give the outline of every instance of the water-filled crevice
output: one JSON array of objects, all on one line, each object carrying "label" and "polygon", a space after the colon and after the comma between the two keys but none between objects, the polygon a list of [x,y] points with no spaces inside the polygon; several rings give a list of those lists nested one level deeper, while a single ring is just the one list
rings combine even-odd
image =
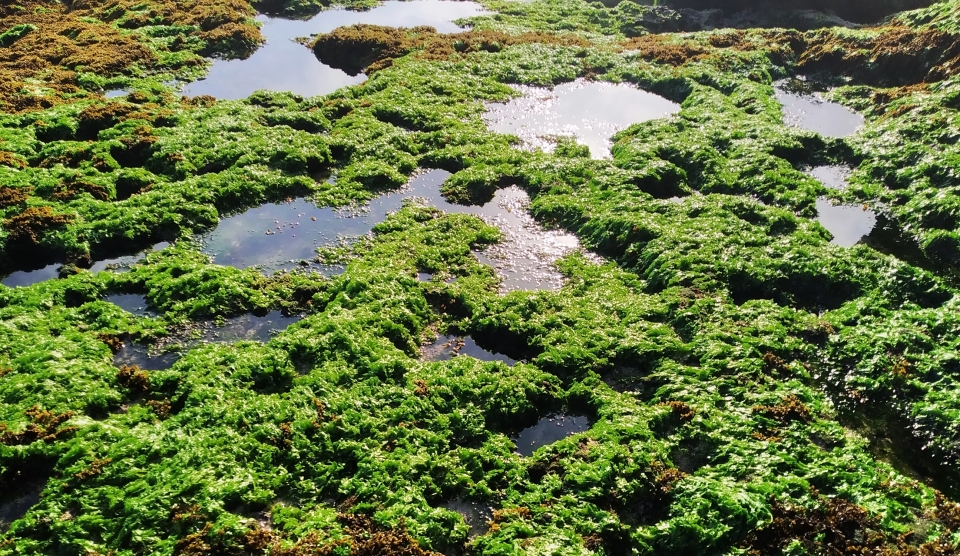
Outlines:
[{"label": "water-filled crevice", "polygon": [[588,417],[576,414],[559,413],[549,415],[540,419],[537,423],[520,431],[512,439],[515,443],[519,454],[523,456],[530,456],[539,449],[559,441],[569,436],[583,432],[589,429],[590,425]]}]

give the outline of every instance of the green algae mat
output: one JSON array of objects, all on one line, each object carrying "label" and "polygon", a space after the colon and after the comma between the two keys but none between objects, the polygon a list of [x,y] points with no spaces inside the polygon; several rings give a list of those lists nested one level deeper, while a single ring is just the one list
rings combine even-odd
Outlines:
[{"label": "green algae mat", "polygon": [[[0,274],[24,278],[0,288],[0,555],[848,555],[951,555],[960,552],[960,168],[960,1],[853,3],[834,14],[825,3],[688,2],[656,6],[571,0],[487,0],[463,33],[354,24],[301,40],[320,63],[367,80],[320,96],[261,90],[242,100],[183,96],[179,87],[203,77],[212,63],[240,63],[263,47],[263,15],[306,20],[331,8],[372,9],[373,1],[334,6],[320,0],[24,0],[0,4]],[[398,191],[430,169],[445,171],[440,189],[450,203],[485,206],[505,187],[520,187],[537,230],[575,236],[578,245],[552,263],[564,280],[559,288],[503,292],[503,277],[477,254],[509,243],[496,220],[438,208],[414,196],[369,223],[367,234],[337,236],[336,219],[362,218],[367,204]],[[638,88],[675,103],[671,112],[619,128],[603,154],[570,135],[491,132],[490,113],[524,97],[549,105],[552,86],[588,87],[596,81]],[[277,270],[215,264],[203,241],[222,219],[297,199],[298,213],[248,233],[289,242],[331,213],[331,241],[311,239],[311,257]],[[862,116],[862,126],[843,135],[810,131],[789,118],[788,95]],[[872,231],[844,247],[823,215],[833,204],[871,215]],[[815,178],[823,167],[842,169],[838,184]],[[238,332],[241,322],[283,325]]]}]

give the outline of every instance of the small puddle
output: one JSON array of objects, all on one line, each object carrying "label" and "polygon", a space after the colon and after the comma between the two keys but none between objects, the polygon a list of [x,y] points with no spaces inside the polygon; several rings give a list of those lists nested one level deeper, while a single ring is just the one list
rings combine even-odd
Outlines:
[{"label": "small puddle", "polygon": [[367,78],[363,75],[352,76],[319,62],[310,49],[294,41],[294,39],[331,31],[339,27],[361,23],[398,27],[433,26],[438,32],[447,33],[462,31],[453,21],[457,19],[490,13],[483,10],[479,3],[464,1],[432,0],[398,1],[393,0],[367,11],[332,9],[321,12],[309,20],[292,20],[261,15],[256,18],[262,23],[261,32],[268,42],[245,60],[215,60],[206,78],[186,86],[182,92],[191,95],[210,95],[220,99],[243,99],[260,89],[290,92],[305,96],[325,95],[345,86],[359,84]]},{"label": "small puddle", "polygon": [[575,137],[578,142],[589,147],[592,158],[610,158],[611,140],[614,134],[630,125],[675,114],[680,110],[680,106],[662,97],[624,83],[597,82],[579,79],[572,82],[556,86],[553,90],[529,86],[511,86],[523,95],[504,103],[487,103],[484,119],[489,129],[496,132],[517,135],[527,148],[540,148],[546,151],[552,150],[559,136]]},{"label": "small puddle", "polygon": [[[300,261],[309,261],[317,257],[317,247],[336,245],[366,235],[391,212],[401,209],[404,198],[425,195],[429,184],[415,179],[408,189],[380,196],[361,208],[319,208],[311,202],[302,198],[283,203],[268,203],[222,219],[215,230],[202,237],[203,252],[211,256],[215,263],[242,268],[261,265],[266,270],[287,270],[300,266]],[[337,265],[323,265],[324,274],[335,274],[343,269]],[[439,184],[435,188],[439,196]]]},{"label": "small puddle", "polygon": [[775,85],[775,96],[782,106],[784,115],[784,123],[789,126],[815,132],[823,136],[840,138],[851,135],[863,126],[865,120],[861,115],[842,105],[824,99],[817,93],[792,92],[786,89],[782,82]]},{"label": "small puddle", "polygon": [[[463,206],[447,202],[440,192],[441,185],[451,174],[443,170],[431,170],[417,176],[402,190],[379,197],[363,207],[350,209],[319,208],[304,198],[285,203],[268,203],[222,220],[214,231],[202,237],[203,252],[211,256],[215,263],[243,268],[259,265],[266,271],[287,270],[302,266],[301,261],[314,261],[318,247],[342,244],[367,234],[390,213],[401,208],[405,199],[416,197],[446,212],[475,215],[504,231],[504,241],[476,254],[479,260],[494,267],[503,280],[502,291],[542,289],[560,289],[564,278],[552,265],[557,259],[580,248],[575,235],[555,230],[544,230],[527,211],[528,195],[515,186],[499,190],[492,201],[482,206]],[[330,275],[342,272],[342,266],[312,264],[303,268]],[[418,279],[430,279],[422,272]]]},{"label": "small puddle", "polygon": [[858,243],[873,230],[877,222],[877,214],[864,206],[844,205],[835,205],[825,198],[817,198],[816,207],[820,224],[834,235],[832,243],[844,247],[852,247]]},{"label": "small puddle", "polygon": [[463,517],[465,522],[470,527],[468,535],[471,538],[485,534],[489,529],[489,524],[493,518],[493,513],[492,509],[489,505],[458,498],[448,502],[443,506],[445,509],[459,513]]},{"label": "small puddle", "polygon": [[59,268],[63,265],[60,263],[53,263],[40,269],[28,271],[17,271],[0,280],[0,284],[9,287],[23,287],[32,285],[41,282],[53,279],[59,277]]},{"label": "small puddle", "polygon": [[144,370],[166,370],[171,368],[182,356],[182,352],[151,352],[150,347],[146,345],[129,341],[124,343],[122,348],[114,355],[113,362],[114,366],[119,367],[125,365],[131,366],[135,365]]},{"label": "small puddle", "polygon": [[136,316],[155,316],[156,313],[148,309],[148,303],[144,295],[138,294],[112,294],[105,297],[105,300]]},{"label": "small puddle", "polygon": [[470,356],[482,361],[501,361],[509,365],[514,365],[517,361],[505,355],[486,350],[478,346],[471,337],[442,336],[433,342],[421,347],[421,353],[424,360],[429,361],[445,361],[461,356]]},{"label": "small puddle", "polygon": [[804,172],[818,180],[826,187],[837,190],[845,189],[848,185],[848,181],[853,169],[847,166],[832,165],[828,166],[821,166],[810,168]]},{"label": "small puddle", "polygon": [[[209,321],[198,323],[186,331],[162,339],[158,345],[153,347],[134,342],[125,342],[122,348],[114,355],[113,362],[114,366],[135,365],[145,370],[165,370],[170,368],[190,349],[204,343],[230,343],[247,340],[267,343],[274,334],[301,320],[302,316],[284,316],[281,311],[277,310],[262,316],[247,314],[227,319],[223,325],[218,327]],[[191,335],[191,331],[200,330],[199,338]],[[175,347],[173,351],[162,351],[168,347]]]},{"label": "small puddle", "polygon": [[13,522],[21,518],[35,505],[39,502],[42,489],[37,489],[23,494],[7,502],[0,504],[0,532],[6,531]]},{"label": "small puddle", "polygon": [[93,273],[97,273],[106,270],[117,270],[128,269],[131,265],[140,261],[149,252],[162,250],[171,244],[168,242],[160,242],[147,249],[134,254],[96,261],[88,270]]},{"label": "small puddle", "polygon": [[586,431],[590,428],[589,421],[586,416],[560,414],[545,417],[536,424],[523,430],[513,439],[517,447],[517,452],[523,456],[530,456],[539,448],[552,444],[569,436]]},{"label": "small puddle", "polygon": [[283,315],[281,311],[275,310],[264,316],[258,316],[247,314],[227,319],[223,326],[210,328],[204,332],[201,341],[206,342],[216,342],[229,343],[244,340],[252,340],[267,343],[275,333],[281,331],[302,319],[301,315],[287,316]]}]

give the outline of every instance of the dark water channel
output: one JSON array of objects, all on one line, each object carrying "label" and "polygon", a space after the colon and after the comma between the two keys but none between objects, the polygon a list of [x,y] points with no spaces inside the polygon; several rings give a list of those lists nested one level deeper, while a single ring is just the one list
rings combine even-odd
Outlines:
[{"label": "dark water channel", "polygon": [[220,99],[243,99],[259,89],[290,92],[305,96],[325,95],[345,86],[361,83],[367,77],[363,75],[352,76],[319,62],[310,49],[293,39],[331,31],[339,27],[361,23],[400,27],[428,25],[436,28],[439,32],[451,33],[463,30],[452,21],[459,19],[488,13],[476,2],[441,0],[415,0],[411,1],[389,1],[369,11],[354,11],[343,9],[326,10],[306,21],[277,18],[262,15],[257,18],[262,24],[261,32],[268,42],[245,60],[215,60],[206,78],[186,86],[182,92],[191,95],[210,95]]},{"label": "dark water channel", "polygon": [[579,79],[550,89],[527,86],[512,86],[523,95],[504,103],[488,103],[484,118],[491,131],[516,135],[522,140],[525,147],[552,150],[559,136],[573,137],[580,143],[589,147],[592,158],[610,158],[611,136],[632,124],[664,117],[679,112],[680,106],[664,98],[624,83],[595,82]]},{"label": "dark water channel", "polygon": [[[13,272],[1,280],[0,284],[10,287],[23,287],[59,277],[59,269],[63,266],[62,263],[53,263],[40,269]],[[134,254],[96,261],[89,270],[94,273],[106,270],[121,270],[139,261],[148,252],[159,250],[169,246],[169,242],[161,242],[145,250]]]},{"label": "dark water channel", "polygon": [[21,271],[17,271],[0,280],[0,284],[9,287],[23,287],[59,277],[59,268],[63,265],[60,263],[54,263],[37,270]]},{"label": "dark water channel", "polygon": [[89,268],[90,272],[96,273],[105,270],[110,270],[121,271],[141,260],[147,253],[154,251],[159,251],[169,246],[170,242],[159,242],[150,248],[135,254],[121,256],[119,257],[97,261]]},{"label": "dark water channel", "polygon": [[523,430],[513,439],[517,447],[517,452],[523,456],[530,456],[539,448],[552,444],[569,436],[586,431],[590,428],[587,416],[559,414],[544,417],[536,424]]},{"label": "dark water channel", "polygon": [[445,361],[461,356],[470,356],[483,361],[501,361],[509,365],[514,365],[517,361],[505,355],[486,350],[478,346],[474,340],[468,336],[467,337],[449,336],[441,336],[431,343],[421,348],[421,353],[424,360],[431,361]]},{"label": "dark water channel", "polygon": [[222,220],[216,229],[202,238],[203,249],[216,263],[243,268],[259,265],[266,271],[290,269],[301,266],[307,270],[331,275],[343,271],[341,266],[312,264],[305,266],[300,262],[315,260],[317,247],[342,244],[367,234],[390,213],[401,208],[405,199],[417,198],[448,213],[472,214],[500,228],[505,236],[502,242],[476,254],[479,260],[494,267],[503,280],[502,291],[525,289],[558,289],[564,279],[552,266],[558,258],[580,248],[576,237],[565,232],[543,229],[527,212],[528,195],[515,186],[499,190],[492,201],[482,206],[463,206],[446,202],[439,189],[451,173],[441,170],[430,170],[414,178],[403,190],[381,196],[363,207],[351,209],[318,208],[304,198],[281,204],[266,204]]},{"label": "dark water channel", "polygon": [[37,487],[37,489],[27,492],[16,497],[7,502],[0,504],[0,532],[5,532],[13,522],[21,518],[35,505],[39,502],[42,489]]}]

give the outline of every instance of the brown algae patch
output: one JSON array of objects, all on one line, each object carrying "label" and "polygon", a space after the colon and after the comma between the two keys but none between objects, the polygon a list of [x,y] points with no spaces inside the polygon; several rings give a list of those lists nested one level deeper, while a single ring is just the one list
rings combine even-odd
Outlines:
[{"label": "brown algae patch", "polygon": [[[156,66],[162,54],[190,50],[189,41],[201,41],[200,54],[235,54],[250,51],[263,42],[258,29],[251,21],[253,10],[243,0],[193,0],[186,2],[159,0],[144,2],[117,0],[106,2],[83,0],[66,4],[29,0],[0,8],[0,30],[7,30],[0,37],[0,106],[7,112],[38,110],[88,96],[81,88],[81,74],[92,74],[102,78],[131,75]],[[177,28],[177,36],[162,47],[149,42],[148,36],[133,31],[148,27],[167,26]],[[202,65],[203,61],[193,53],[178,62],[182,65]]]},{"label": "brown algae patch", "polygon": [[932,29],[918,30],[901,25],[861,31],[850,31],[834,29],[807,33],[805,50],[799,60],[798,67],[802,72],[813,73],[821,72],[836,75],[846,75],[858,82],[876,86],[899,86],[940,81],[955,74],[960,64],[960,35]]}]

